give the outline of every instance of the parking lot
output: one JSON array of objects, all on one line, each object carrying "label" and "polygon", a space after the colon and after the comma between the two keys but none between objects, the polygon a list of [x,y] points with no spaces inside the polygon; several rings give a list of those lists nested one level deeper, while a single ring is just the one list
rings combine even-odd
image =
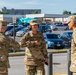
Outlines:
[{"label": "parking lot", "polygon": [[[70,30],[66,30],[64,31],[52,31],[52,33],[59,34],[63,32],[72,31]],[[15,37],[15,41],[16,39],[19,43],[21,37]],[[14,36],[9,36],[12,38],[14,38]],[[25,48],[20,48],[23,50]]]},{"label": "parking lot", "polygon": [[[55,54],[53,55],[53,74],[61,74],[61,73],[67,73],[68,70],[68,67],[67,67],[68,65],[67,65],[67,53],[60,53],[60,54]],[[14,57],[14,58],[10,59],[11,68],[9,69],[9,75],[12,73],[12,75],[16,74],[16,75],[18,74],[18,75],[23,74],[24,75],[24,63],[23,63],[23,58],[22,57],[20,57],[19,58],[17,57],[17,59]],[[66,31],[53,31],[53,33],[59,34],[63,32],[66,32]],[[46,74],[48,75],[48,67],[45,65]],[[15,38],[19,42],[19,41],[21,37],[15,37]],[[16,60],[18,60],[22,62],[16,62]],[[52,50],[52,49],[48,49],[49,51]],[[24,48],[21,48],[22,50],[24,50]],[[56,49],[53,49],[53,50],[56,50]],[[12,37],[13,39],[14,37]],[[22,59],[20,59],[20,58],[22,58]],[[18,68],[16,66],[18,66]],[[14,67],[16,68],[14,69]],[[13,61],[13,60],[15,60]],[[65,61],[63,62],[63,61]],[[12,63],[12,62],[14,62]],[[22,67],[20,68],[20,67]],[[70,30],[69,30],[70,31]],[[68,49],[67,49],[68,50]],[[15,58],[15,59],[14,58]],[[12,60],[13,59],[13,60]],[[22,60],[22,61],[21,60]],[[15,64],[14,64],[15,63]],[[65,65],[65,66],[64,66]],[[19,71],[19,72],[18,72]],[[23,72],[23,73],[22,73]]]}]

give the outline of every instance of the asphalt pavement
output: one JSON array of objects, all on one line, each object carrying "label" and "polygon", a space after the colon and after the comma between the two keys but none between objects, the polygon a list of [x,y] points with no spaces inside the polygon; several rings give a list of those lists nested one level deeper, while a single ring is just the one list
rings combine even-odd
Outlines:
[{"label": "asphalt pavement", "polygon": [[[56,65],[56,66],[53,66],[53,75],[69,75],[67,74],[67,65],[65,66],[65,68],[61,69],[60,67],[62,67],[66,62],[67,61],[67,55],[65,54],[54,55],[55,56],[55,58],[53,58],[53,63],[54,63],[54,65]],[[14,58],[12,58],[13,60],[12,62],[10,62],[11,63],[12,67],[9,69],[9,75],[21,75],[22,74],[22,75],[26,75],[25,74],[20,72],[20,71],[24,72],[24,66],[23,65],[24,65],[24,63],[21,63],[21,61],[18,61],[16,65],[17,67],[15,67],[15,65],[12,65],[12,63],[13,61],[16,61]],[[59,34],[64,31],[53,31],[53,33],[56,33]],[[21,37],[17,37],[15,38],[19,42],[19,41]],[[19,62],[21,63],[21,65],[18,64]],[[24,48],[21,48],[22,50],[24,50]],[[22,61],[23,62],[23,59],[21,59]],[[16,70],[16,68],[19,70]],[[47,70],[47,68],[45,70]],[[12,72],[13,74],[11,74]],[[23,67],[23,70],[22,67]],[[14,72],[11,71],[14,71]],[[48,72],[47,75],[48,75]],[[13,37],[12,37],[13,38]],[[23,56],[24,56],[24,55]],[[63,57],[63,58],[62,58]],[[19,59],[19,58],[18,58]],[[10,59],[11,60],[11,59]],[[23,65],[22,64],[23,64]],[[21,68],[20,67],[21,67]]]},{"label": "asphalt pavement", "polygon": [[[69,75],[67,74],[67,64],[66,63],[67,62],[67,54],[66,53],[62,53],[62,54],[60,53],[60,54],[55,54],[53,55],[53,64],[52,65],[53,65],[53,75]],[[14,56],[14,57],[9,57],[9,60],[10,60],[10,65],[11,65],[11,68],[9,68],[9,75],[15,75],[16,74],[16,75],[21,75],[22,74],[22,75],[25,75],[25,70],[24,69],[25,66],[24,66],[24,55],[23,56]],[[46,75],[48,75],[48,66],[45,65],[45,71],[46,71]],[[65,64],[66,64],[66,65]],[[64,65],[65,65],[65,66]],[[63,66],[64,66],[64,67]],[[11,73],[12,73],[12,74]]]}]

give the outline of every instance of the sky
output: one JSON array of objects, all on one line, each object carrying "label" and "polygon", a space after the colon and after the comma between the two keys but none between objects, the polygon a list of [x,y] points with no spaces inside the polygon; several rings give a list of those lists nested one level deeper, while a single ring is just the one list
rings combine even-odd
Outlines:
[{"label": "sky", "polygon": [[6,7],[8,9],[13,9],[11,8],[18,9],[41,9],[41,12],[44,14],[60,14],[64,13],[62,12],[66,10],[68,11],[71,11],[71,13],[76,13],[76,0],[0,0],[0,9],[3,9],[1,8]]}]

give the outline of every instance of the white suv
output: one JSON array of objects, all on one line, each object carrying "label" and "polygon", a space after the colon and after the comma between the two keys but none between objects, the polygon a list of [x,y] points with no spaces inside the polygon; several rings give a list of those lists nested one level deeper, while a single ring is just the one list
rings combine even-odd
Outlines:
[{"label": "white suv", "polygon": [[58,30],[57,26],[55,24],[51,24],[50,26],[51,30]]}]

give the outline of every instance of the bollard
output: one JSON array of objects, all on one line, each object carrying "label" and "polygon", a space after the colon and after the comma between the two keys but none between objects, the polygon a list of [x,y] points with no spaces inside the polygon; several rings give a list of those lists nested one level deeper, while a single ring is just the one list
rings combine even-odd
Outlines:
[{"label": "bollard", "polygon": [[[14,29],[13,35],[14,37],[14,41],[15,39],[15,34],[16,36],[15,32],[16,34],[15,29],[15,22],[13,27]],[[14,51],[15,53],[15,50]]]},{"label": "bollard", "polygon": [[48,70],[49,68],[48,72],[49,70],[49,75],[53,75],[53,71],[52,62],[53,61],[52,58],[52,53],[49,53],[49,64],[48,68],[49,66]]},{"label": "bollard", "polygon": [[13,27],[14,29],[13,35],[14,37],[14,41],[15,39],[15,34],[16,36],[15,29],[15,22]]},{"label": "bollard", "polygon": [[72,75],[72,72],[70,70],[71,58],[71,50],[69,50],[71,49],[67,50],[67,54],[68,64],[68,75]]}]

